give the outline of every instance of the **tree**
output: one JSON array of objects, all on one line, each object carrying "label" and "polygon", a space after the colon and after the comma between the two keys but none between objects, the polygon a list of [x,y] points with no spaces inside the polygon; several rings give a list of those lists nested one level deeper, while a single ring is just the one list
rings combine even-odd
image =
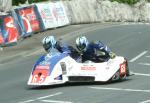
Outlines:
[{"label": "tree", "polygon": [[109,0],[113,2],[114,1],[116,1],[120,3],[125,3],[131,5],[132,5],[140,1],[141,0]]},{"label": "tree", "polygon": [[23,4],[28,0],[12,0],[12,5],[18,6],[19,4]]}]

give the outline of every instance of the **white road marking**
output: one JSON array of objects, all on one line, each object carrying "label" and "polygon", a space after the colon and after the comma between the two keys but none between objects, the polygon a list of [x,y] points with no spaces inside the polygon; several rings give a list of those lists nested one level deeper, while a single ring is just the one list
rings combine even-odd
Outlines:
[{"label": "white road marking", "polygon": [[144,101],[138,103],[150,103],[150,100],[146,100]]},{"label": "white road marking", "polygon": [[147,53],[149,51],[145,51],[141,53],[129,61],[130,62],[134,62],[135,61]]},{"label": "white road marking", "polygon": [[150,90],[145,90],[135,89],[131,89],[117,88],[112,88],[98,87],[88,87],[94,89],[108,90],[120,91],[133,92],[143,92],[150,93]]},{"label": "white road marking", "polygon": [[149,58],[150,56],[145,56]]},{"label": "white road marking", "polygon": [[62,92],[57,92],[59,93],[52,94],[50,95],[37,98],[38,99],[44,99],[50,97],[51,97],[62,94]]},{"label": "white road marking", "polygon": [[39,54],[44,53],[44,49],[39,49],[36,51],[24,54],[21,55],[24,57],[29,57],[30,56]]},{"label": "white road marking", "polygon": [[72,103],[74,102],[62,101],[50,100],[41,100],[42,102],[51,103]]},{"label": "white road marking", "polygon": [[44,99],[50,97],[51,97],[62,94],[62,92],[58,92],[58,93],[53,94],[41,97],[37,98],[38,99],[29,100],[21,102],[17,102],[20,103],[27,103],[32,102],[38,100]]},{"label": "white road marking", "polygon": [[4,48],[0,47],[0,51],[3,51],[3,49]]},{"label": "white road marking", "polygon": [[137,64],[148,66],[150,66],[150,63],[139,63]]},{"label": "white road marking", "polygon": [[28,101],[18,102],[21,103],[25,103],[34,102],[36,100],[26,100]]},{"label": "white road marking", "polygon": [[149,78],[150,74],[136,73],[134,71],[133,74],[141,76],[148,76]]}]

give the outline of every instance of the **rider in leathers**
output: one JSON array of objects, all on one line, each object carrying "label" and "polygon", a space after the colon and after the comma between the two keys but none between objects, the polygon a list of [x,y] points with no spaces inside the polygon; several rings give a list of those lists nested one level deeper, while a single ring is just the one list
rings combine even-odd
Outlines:
[{"label": "rider in leathers", "polygon": [[111,59],[115,58],[116,54],[115,56],[115,53],[112,52],[110,48],[109,48],[100,41],[90,42],[89,42],[85,36],[81,36],[77,38],[76,41],[76,46],[80,52],[82,56],[82,62],[84,62],[88,60],[95,62],[103,62],[108,61],[111,57]]}]

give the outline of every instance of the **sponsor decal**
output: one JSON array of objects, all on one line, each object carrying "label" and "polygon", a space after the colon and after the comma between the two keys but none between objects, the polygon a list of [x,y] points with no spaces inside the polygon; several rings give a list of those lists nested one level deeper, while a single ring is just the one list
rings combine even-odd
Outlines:
[{"label": "sponsor decal", "polygon": [[66,63],[64,62],[60,62],[60,65],[62,70],[62,74],[67,74],[66,67]]},{"label": "sponsor decal", "polygon": [[95,71],[96,69],[96,67],[92,66],[82,66],[81,69],[82,70]]},{"label": "sponsor decal", "polygon": [[50,62],[48,61],[42,61],[42,63],[41,61],[39,65],[50,65]]},{"label": "sponsor decal", "polygon": [[49,65],[39,65],[35,67],[37,68],[35,69],[49,69]]}]

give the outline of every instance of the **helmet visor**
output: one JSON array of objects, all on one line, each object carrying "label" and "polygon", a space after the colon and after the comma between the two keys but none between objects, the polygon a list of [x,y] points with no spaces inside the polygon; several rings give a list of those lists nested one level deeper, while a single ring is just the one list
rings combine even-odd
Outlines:
[{"label": "helmet visor", "polygon": [[47,52],[49,50],[53,47],[52,46],[49,42],[48,44],[44,44],[43,46]]},{"label": "helmet visor", "polygon": [[80,45],[77,45],[77,48],[81,51],[83,51],[86,47],[86,45],[84,44]]}]

